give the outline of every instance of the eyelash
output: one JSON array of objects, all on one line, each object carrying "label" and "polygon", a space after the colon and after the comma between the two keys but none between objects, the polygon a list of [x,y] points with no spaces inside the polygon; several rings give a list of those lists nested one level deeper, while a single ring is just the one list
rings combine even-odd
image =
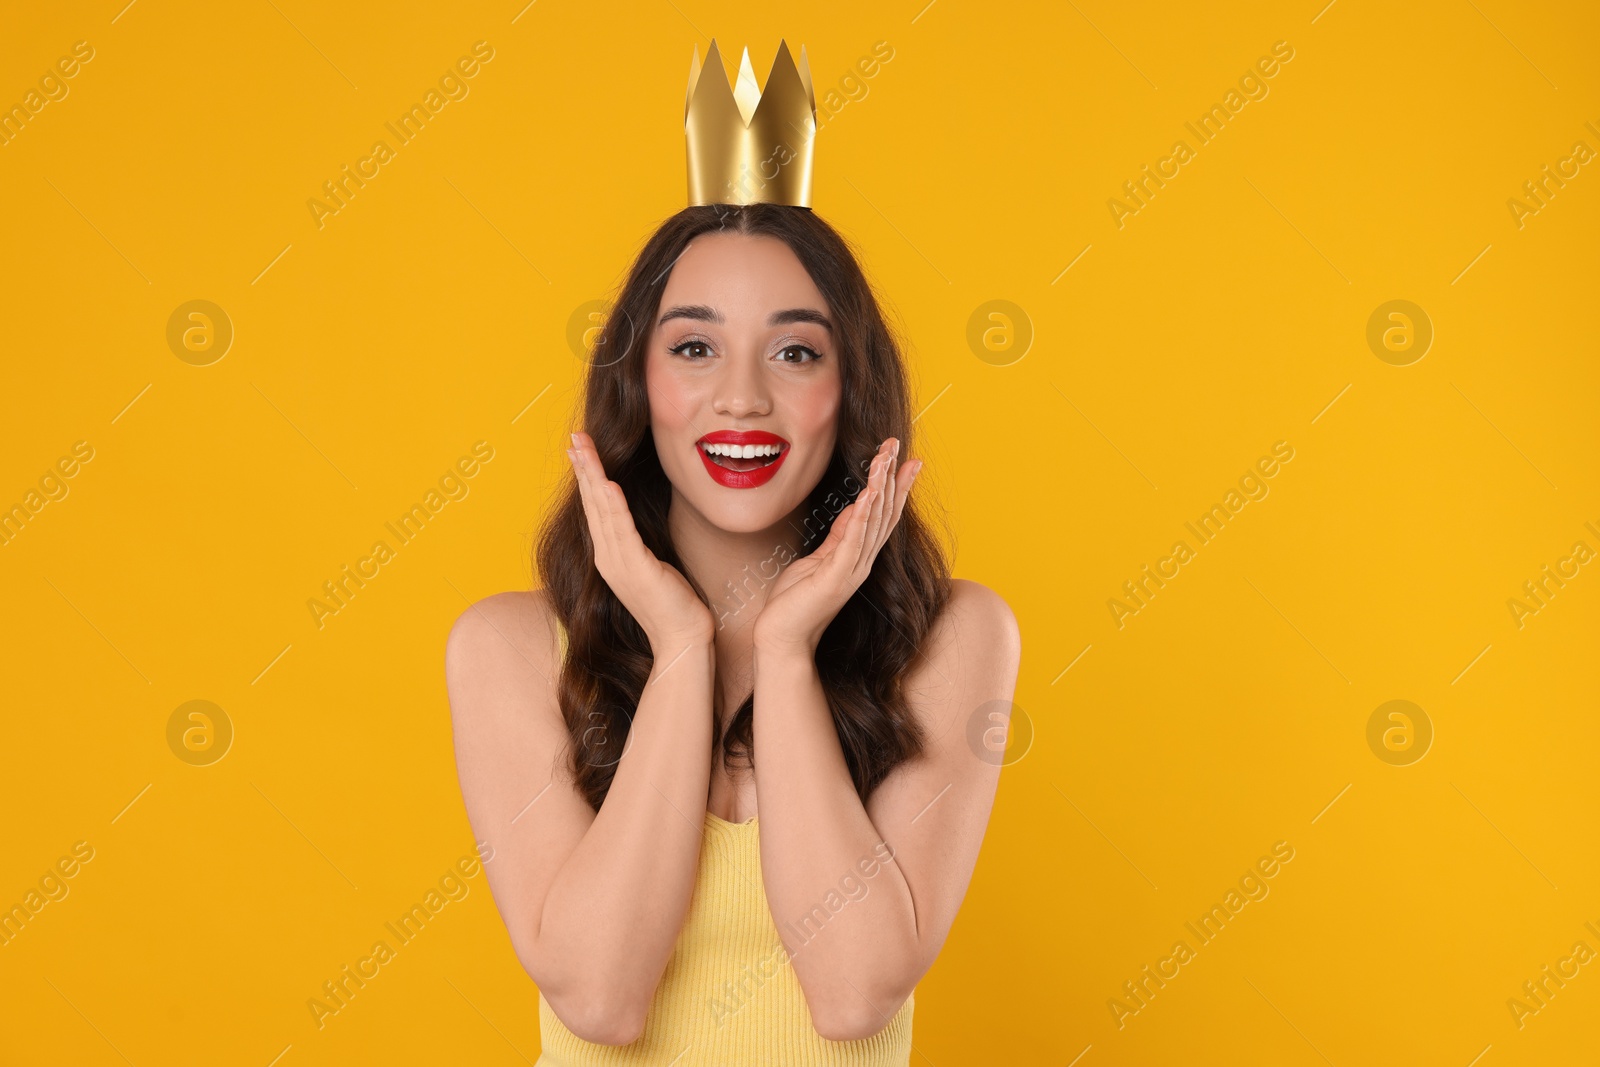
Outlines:
[{"label": "eyelash", "polygon": [[[803,351],[810,354],[811,358],[799,361],[783,360],[779,361],[796,365],[818,362],[823,356],[807,345],[797,343],[784,346],[779,353],[795,350]],[[700,361],[700,357],[689,357],[685,354],[685,350],[697,345],[710,349],[710,345],[704,341],[691,339],[669,349],[671,353],[676,354],[692,362]]]}]

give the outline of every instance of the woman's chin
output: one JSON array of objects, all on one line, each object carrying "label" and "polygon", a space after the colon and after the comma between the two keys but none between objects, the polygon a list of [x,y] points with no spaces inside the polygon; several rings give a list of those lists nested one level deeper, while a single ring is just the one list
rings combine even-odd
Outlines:
[{"label": "woman's chin", "polygon": [[708,484],[687,495],[680,489],[673,493],[677,502],[685,504],[709,526],[728,534],[755,534],[781,527],[800,506],[800,502],[791,502],[781,497],[769,486],[752,489],[735,490]]}]

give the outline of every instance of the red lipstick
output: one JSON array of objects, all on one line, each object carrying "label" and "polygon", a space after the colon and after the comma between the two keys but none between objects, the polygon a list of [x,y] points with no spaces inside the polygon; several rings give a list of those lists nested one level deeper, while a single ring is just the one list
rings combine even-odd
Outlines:
[{"label": "red lipstick", "polygon": [[[779,436],[764,431],[752,430],[741,431],[719,430],[705,435],[696,442],[696,450],[713,480],[725,487],[737,489],[751,489],[763,485],[774,476],[790,451],[788,442]],[[763,465],[746,470],[738,470],[722,466],[701,445],[759,446],[771,445],[780,446],[780,452]]]}]

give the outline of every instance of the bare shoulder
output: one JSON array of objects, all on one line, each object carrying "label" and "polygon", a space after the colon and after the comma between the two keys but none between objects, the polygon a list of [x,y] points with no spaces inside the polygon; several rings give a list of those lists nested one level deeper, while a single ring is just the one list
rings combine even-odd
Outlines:
[{"label": "bare shoulder", "polygon": [[1020,627],[1010,606],[998,592],[978,582],[968,579],[951,579],[951,597],[941,618],[946,624],[966,633],[980,641],[1020,648]]},{"label": "bare shoulder", "polygon": [[[456,618],[446,642],[446,677],[458,779],[468,818],[482,850],[492,895],[523,966],[541,985],[553,964],[540,952],[537,939],[544,901],[557,874],[595,817],[575,788],[549,788],[557,782],[568,783],[566,753],[571,740],[560,710],[557,688],[558,638],[554,614],[544,590],[497,593],[469,606]],[[535,799],[540,803],[525,819]]]},{"label": "bare shoulder", "polygon": [[447,638],[445,662],[447,685],[454,692],[485,685],[498,688],[520,688],[531,683],[543,686],[551,684],[559,668],[557,623],[546,589],[497,593],[468,606],[456,619]]},{"label": "bare shoulder", "polygon": [[970,579],[951,579],[951,596],[929,632],[916,669],[919,674],[930,674],[948,681],[953,675],[974,669],[985,674],[1014,674],[1020,660],[1021,644],[1020,628],[1014,613],[1005,599],[989,587]]},{"label": "bare shoulder", "polygon": [[1004,598],[982,583],[955,578],[948,598],[904,680],[902,693],[924,731],[921,757],[899,764],[868,801],[868,815],[895,849],[894,859],[912,892],[922,953],[919,963],[924,972],[937,956],[965,895],[989,824],[1003,764],[992,748],[997,729],[1009,721],[1020,663],[1021,639],[1017,618]]},{"label": "bare shoulder", "polygon": [[904,691],[908,703],[935,747],[954,745],[958,735],[964,736],[967,717],[979,706],[992,701],[1011,701],[1020,667],[1021,639],[1019,624],[1007,601],[991,588],[970,579],[952,579],[949,599],[924,640],[923,647],[906,675]]}]

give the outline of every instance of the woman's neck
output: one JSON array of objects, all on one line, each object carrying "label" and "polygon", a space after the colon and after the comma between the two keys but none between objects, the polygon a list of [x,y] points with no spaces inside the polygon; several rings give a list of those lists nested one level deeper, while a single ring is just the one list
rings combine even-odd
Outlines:
[{"label": "woman's neck", "polygon": [[704,590],[709,600],[717,633],[744,632],[756,621],[770,588],[784,566],[802,554],[804,537],[792,522],[803,508],[767,530],[752,532],[734,532],[715,527],[674,493],[668,516],[668,526],[673,546],[691,581]]}]

